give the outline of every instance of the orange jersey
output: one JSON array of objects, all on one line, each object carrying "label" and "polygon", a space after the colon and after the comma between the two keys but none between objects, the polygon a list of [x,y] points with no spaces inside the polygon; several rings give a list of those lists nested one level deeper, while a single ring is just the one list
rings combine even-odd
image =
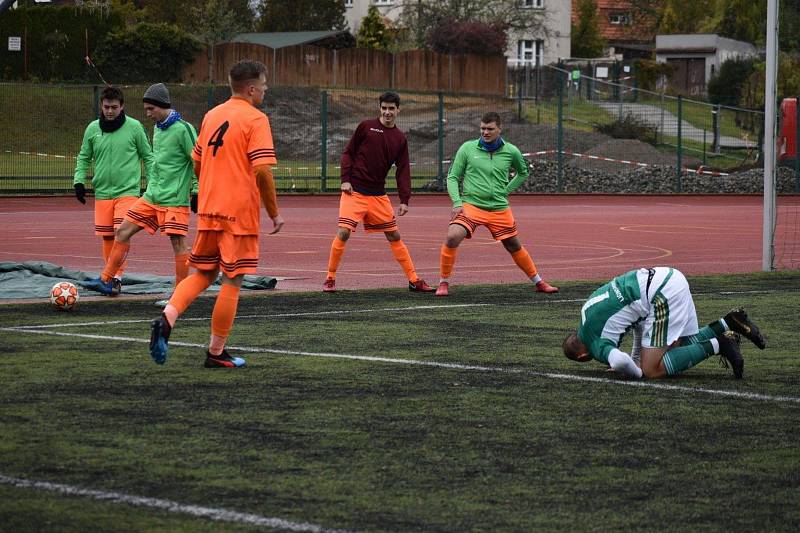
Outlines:
[{"label": "orange jersey", "polygon": [[253,168],[259,165],[273,165],[277,164],[269,121],[265,114],[240,97],[234,97],[210,110],[204,117],[192,158],[200,163],[198,202],[198,230],[224,231],[238,235],[254,235],[259,233],[260,196]]}]

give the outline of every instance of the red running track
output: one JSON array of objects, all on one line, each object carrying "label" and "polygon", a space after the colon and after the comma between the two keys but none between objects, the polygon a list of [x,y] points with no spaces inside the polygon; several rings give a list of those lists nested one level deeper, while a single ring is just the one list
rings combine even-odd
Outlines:
[{"label": "red running track", "polygon": [[[532,255],[543,277],[550,281],[578,279],[605,279],[638,266],[664,265],[675,266],[687,274],[751,272],[761,270],[762,240],[762,198],[758,196],[563,196],[517,195],[510,198],[522,241]],[[42,260],[73,269],[95,272],[102,270],[100,239],[93,234],[93,207],[91,198],[84,207],[71,197],[0,198],[0,219],[5,230],[0,237],[0,261]],[[272,224],[263,214],[259,274],[279,277],[278,290],[320,290],[326,274],[328,255],[338,216],[338,195],[304,196],[285,195],[278,200],[286,224],[281,234],[266,236]],[[412,197],[409,214],[399,218],[399,227],[421,277],[433,284],[438,281],[439,250],[445,235],[451,209],[447,195],[417,195]],[[382,234],[365,234],[360,228],[348,242],[337,278],[337,289],[352,289],[405,286],[406,280]],[[525,278],[499,243],[494,242],[485,228],[479,228],[474,238],[461,244],[452,282],[454,286],[461,284],[523,282]],[[140,232],[133,238],[127,271],[172,276],[174,267],[169,239]],[[800,228],[792,227],[782,235],[781,246],[792,252],[800,250]],[[780,197],[780,206],[796,218],[800,208],[800,196]]]}]

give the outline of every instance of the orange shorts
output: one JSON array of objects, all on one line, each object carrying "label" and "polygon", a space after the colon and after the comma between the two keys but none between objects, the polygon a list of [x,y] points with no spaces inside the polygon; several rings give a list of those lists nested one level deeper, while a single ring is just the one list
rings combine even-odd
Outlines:
[{"label": "orange shorts", "polygon": [[200,230],[198,232],[189,257],[189,264],[199,270],[213,270],[220,268],[227,277],[232,278],[241,274],[252,274],[256,272],[259,252],[259,240],[258,235],[235,235],[227,232],[208,230]]},{"label": "orange shorts", "polygon": [[127,212],[124,219],[142,228],[152,236],[159,228],[162,234],[185,236],[188,234],[189,222],[189,207],[164,207],[155,205],[148,202],[140,197],[130,208]]},{"label": "orange shorts", "polygon": [[472,234],[478,226],[486,226],[495,240],[500,241],[516,236],[518,233],[514,218],[510,208],[499,211],[488,211],[464,202],[462,212],[453,219],[449,224],[457,224],[463,227],[467,230],[467,238],[471,238]]},{"label": "orange shorts", "polygon": [[341,194],[338,226],[354,231],[361,220],[366,232],[388,232],[397,230],[397,223],[391,203],[387,195],[375,196],[361,194],[353,191],[352,194]]},{"label": "orange shorts", "polygon": [[132,196],[126,196],[113,199],[103,200],[95,200],[95,234],[99,236],[113,236],[115,228],[119,226],[122,222],[125,214],[132,205],[137,201],[138,197]]}]

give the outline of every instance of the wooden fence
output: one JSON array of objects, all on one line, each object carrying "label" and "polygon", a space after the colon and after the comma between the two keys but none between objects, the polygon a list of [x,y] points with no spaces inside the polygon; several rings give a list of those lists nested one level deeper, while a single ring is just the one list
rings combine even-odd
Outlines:
[{"label": "wooden fence", "polygon": [[[213,82],[225,82],[230,66],[242,59],[259,60],[269,67],[268,83],[273,86],[318,86],[338,88],[392,88],[425,92],[469,93],[499,95],[505,94],[507,70],[505,57],[489,57],[473,55],[448,55],[418,50],[394,54],[371,49],[357,48],[332,50],[311,45],[301,45],[275,49],[252,43],[225,43],[215,47],[215,56],[212,68]],[[203,83],[208,81],[208,64],[207,53],[204,49],[184,71],[183,81],[189,83]]]}]

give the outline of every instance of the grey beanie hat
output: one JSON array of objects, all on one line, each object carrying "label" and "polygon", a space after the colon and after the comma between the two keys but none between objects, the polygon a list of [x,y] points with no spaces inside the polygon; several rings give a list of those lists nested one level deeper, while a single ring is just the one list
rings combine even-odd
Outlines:
[{"label": "grey beanie hat", "polygon": [[149,103],[165,109],[171,108],[170,96],[167,87],[162,83],[157,83],[150,86],[145,92],[143,98],[143,102]]}]

